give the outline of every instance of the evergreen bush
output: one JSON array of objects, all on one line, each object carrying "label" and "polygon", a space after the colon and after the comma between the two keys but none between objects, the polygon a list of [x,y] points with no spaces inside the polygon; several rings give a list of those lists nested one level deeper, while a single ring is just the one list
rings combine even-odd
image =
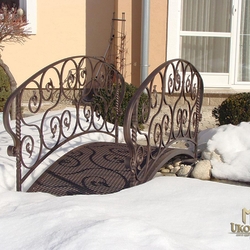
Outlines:
[{"label": "evergreen bush", "polygon": [[[100,90],[100,96],[94,96],[94,100],[93,101],[96,108],[96,111],[105,119],[110,123],[114,123],[115,115],[115,93],[110,94],[108,93],[103,89],[104,90]],[[118,124],[119,126],[123,126],[124,121],[124,117],[126,109],[130,100],[138,88],[136,87],[131,84],[126,83],[126,87],[125,94],[123,100],[121,104],[121,113],[118,119]],[[147,95],[143,93],[140,98],[138,108],[138,122],[140,126],[143,122],[143,108],[145,112],[145,105],[147,105],[149,100],[148,99],[148,95]],[[108,110],[104,110],[104,107],[108,107]],[[144,116],[146,115],[144,112]]]},{"label": "evergreen bush", "polygon": [[218,121],[218,125],[230,124],[237,125],[242,122],[244,121],[246,122],[250,121],[250,93],[238,93],[240,94],[236,94],[232,95],[225,100],[217,107],[213,109],[212,114],[216,119]]},{"label": "evergreen bush", "polygon": [[10,82],[9,78],[1,66],[0,68],[0,112],[3,112],[3,110],[5,103],[9,96],[11,92],[10,86]]}]

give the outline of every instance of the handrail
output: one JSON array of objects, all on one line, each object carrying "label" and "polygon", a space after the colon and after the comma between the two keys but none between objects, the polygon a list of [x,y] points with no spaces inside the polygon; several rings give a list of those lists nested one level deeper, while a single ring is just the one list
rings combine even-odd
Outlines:
[{"label": "handrail", "polygon": [[[203,94],[203,81],[198,71],[190,62],[180,59],[175,59],[163,63],[150,74],[141,85],[130,101],[126,110],[123,129],[124,129],[124,137],[127,145],[130,151],[131,158],[129,159],[127,164],[131,167],[135,176],[134,185],[148,180],[149,175],[154,175],[164,162],[162,160],[163,156],[176,141],[182,141],[187,150],[181,153],[197,158],[197,138],[199,126],[199,122],[201,119],[201,109]],[[142,110],[138,110],[138,102],[142,96],[148,101],[144,101],[144,106]],[[143,117],[140,122],[136,121],[133,117]],[[151,173],[152,169],[152,160],[155,167],[154,173]],[[144,140],[143,146],[138,136]],[[139,128],[144,124],[144,129]]]},{"label": "handrail", "polygon": [[[114,138],[117,143],[118,139],[118,120],[121,110],[120,106],[125,92],[125,84],[122,75],[111,65],[99,58],[86,56],[75,56],[64,58],[45,67],[33,75],[17,88],[9,97],[5,105],[3,113],[3,120],[6,131],[11,135],[14,144],[8,147],[8,155],[16,157],[16,165],[17,191],[21,191],[23,183],[27,178],[39,165],[42,161],[65,143],[79,136],[97,132],[106,134]],[[22,105],[26,103],[28,113],[32,115],[43,112],[41,120],[34,123],[22,112]],[[9,116],[13,104],[16,108],[16,112],[15,116],[16,124],[15,128],[12,128]],[[61,114],[57,115],[53,113],[62,102],[68,106]],[[108,111],[113,115],[112,121],[113,125],[109,123],[105,116]],[[109,96],[109,100],[105,99],[102,94],[104,89]],[[94,101],[98,97],[102,102],[101,104]]]},{"label": "handrail", "polygon": [[[43,161],[65,143],[88,134],[99,133],[107,135],[118,144],[119,140],[118,124],[121,114],[121,105],[125,92],[125,83],[121,74],[111,65],[99,58],[84,56],[76,56],[63,59],[49,65],[36,73],[17,88],[9,97],[4,107],[3,120],[6,131],[11,135],[14,144],[8,147],[8,155],[16,157],[16,191],[21,191],[24,182]],[[180,59],[175,59],[163,63],[159,66],[147,77],[134,94],[126,108],[123,127],[124,139],[129,151],[129,157],[125,159],[125,166],[131,175],[130,186],[136,185],[151,179],[160,168],[169,160],[178,155],[184,155],[195,160],[197,159],[197,140],[203,94],[203,81],[198,71],[190,62]],[[13,104],[16,109],[15,116],[15,127],[11,122],[9,117]],[[34,121],[27,116],[26,111],[31,115],[40,114],[41,120]],[[177,142],[183,145],[181,149],[174,148]],[[22,111],[22,106],[26,102],[25,112]],[[66,108],[62,110],[60,105],[64,103]],[[57,114],[60,107],[61,113]]]}]

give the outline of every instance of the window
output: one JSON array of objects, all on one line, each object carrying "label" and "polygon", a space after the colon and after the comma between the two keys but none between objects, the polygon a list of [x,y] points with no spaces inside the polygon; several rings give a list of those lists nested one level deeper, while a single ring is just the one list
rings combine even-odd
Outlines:
[{"label": "window", "polygon": [[36,34],[37,32],[37,1],[35,0],[19,0],[19,7],[23,9],[25,12],[27,19],[28,23],[29,23],[27,28],[31,34]]},{"label": "window", "polygon": [[230,44],[231,22],[231,7],[232,5],[231,0],[183,0],[182,3],[181,13],[182,17],[180,37],[181,45],[180,43],[181,53],[180,51],[181,57],[193,62],[201,72],[208,72],[229,73],[229,60]]},{"label": "window", "polygon": [[233,87],[237,88],[250,86],[250,24],[249,20],[250,14],[250,0],[169,0],[168,27],[167,58],[170,59],[178,57],[191,61],[201,73],[206,87]]},{"label": "window", "polygon": [[9,7],[13,7],[13,6],[18,8],[19,6],[19,0],[0,0],[0,5],[1,7],[3,3],[4,4],[8,6]]},{"label": "window", "polygon": [[237,80],[240,82],[250,82],[250,25],[249,21],[250,13],[250,1],[248,0],[243,0],[241,4],[240,23],[239,45],[238,49],[239,49],[238,55],[239,53],[238,59],[239,57],[238,71],[238,75]]},{"label": "window", "polygon": [[10,7],[14,7],[21,8],[23,9],[29,23],[27,28],[31,34],[36,34],[37,32],[37,1],[35,0],[0,0],[0,6],[3,4],[5,4]]}]

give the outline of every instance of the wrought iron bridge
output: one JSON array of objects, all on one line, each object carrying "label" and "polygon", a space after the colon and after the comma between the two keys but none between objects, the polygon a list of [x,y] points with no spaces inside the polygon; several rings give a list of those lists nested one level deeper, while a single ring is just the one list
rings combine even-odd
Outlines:
[{"label": "wrought iron bridge", "polygon": [[[122,75],[111,65],[99,58],[84,56],[75,56],[55,62],[37,72],[17,88],[11,95],[6,103],[4,110],[4,125],[13,140],[8,149],[8,155],[16,158],[16,191],[45,192],[59,196],[81,194],[104,194],[111,193],[149,181],[163,165],[176,156],[180,155],[193,161],[197,160],[197,138],[203,94],[203,82],[199,73],[191,63],[180,59],[172,60],[165,62],[156,68],[139,87],[127,105],[126,110],[122,109],[125,100],[126,86]],[[41,119],[29,119],[22,110],[22,106],[26,102],[29,113],[33,115],[40,114]],[[13,111],[12,107],[16,107],[14,116],[15,126],[12,125],[9,114]],[[55,160],[53,156],[58,149],[64,153]],[[183,142],[184,148],[177,148],[173,145],[179,141]],[[35,174],[46,163],[41,175],[37,178]],[[68,105],[58,113],[58,106],[63,103]],[[94,142],[92,138],[99,138]]]}]

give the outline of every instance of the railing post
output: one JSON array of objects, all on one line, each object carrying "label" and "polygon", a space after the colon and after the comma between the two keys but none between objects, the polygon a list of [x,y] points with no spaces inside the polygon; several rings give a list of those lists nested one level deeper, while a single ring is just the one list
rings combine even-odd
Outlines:
[{"label": "railing post", "polygon": [[22,190],[21,185],[21,180],[22,176],[21,171],[22,171],[21,166],[21,129],[21,107],[20,98],[20,94],[18,94],[16,98],[16,143],[15,147],[16,153],[16,189],[17,191],[21,191]]}]

